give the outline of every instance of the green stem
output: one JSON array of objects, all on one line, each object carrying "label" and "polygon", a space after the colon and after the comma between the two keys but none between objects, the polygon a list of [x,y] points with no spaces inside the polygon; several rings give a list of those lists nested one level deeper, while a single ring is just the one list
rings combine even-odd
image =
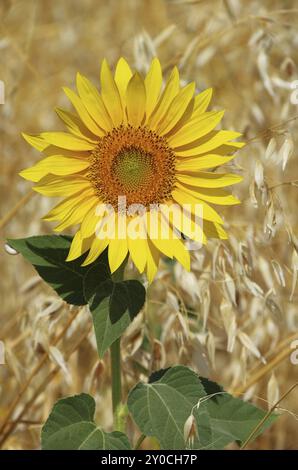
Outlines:
[{"label": "green stem", "polygon": [[[115,430],[119,430],[122,428],[120,415],[121,413],[122,398],[121,371],[121,352],[120,348],[121,340],[121,336],[110,346],[111,368],[112,392],[112,404],[114,420],[114,426]],[[121,282],[124,278],[124,273],[127,262],[127,257],[122,264],[118,269],[113,275],[114,282]]]},{"label": "green stem", "polygon": [[138,450],[145,439],[146,437],[146,435],[142,434],[141,434],[137,441],[135,446],[134,449],[134,450]]},{"label": "green stem", "polygon": [[114,418],[114,423],[116,428],[118,422],[117,415],[119,408],[121,404],[122,395],[121,382],[121,365],[120,346],[121,338],[119,338],[110,346],[111,360],[111,366],[112,388],[112,402]]}]

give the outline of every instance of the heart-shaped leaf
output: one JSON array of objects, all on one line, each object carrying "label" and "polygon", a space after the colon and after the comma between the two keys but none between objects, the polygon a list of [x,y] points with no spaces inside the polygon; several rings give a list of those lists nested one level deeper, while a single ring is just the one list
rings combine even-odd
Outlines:
[{"label": "heart-shaped leaf", "polygon": [[[224,391],[224,389],[217,384],[205,378],[200,378],[208,397],[210,397],[206,402],[208,411],[210,418],[213,436],[212,449],[221,449],[230,443],[234,441],[244,442],[253,430],[263,418],[265,414],[263,410],[238,398],[236,398]],[[264,431],[270,425],[275,421],[277,415],[272,414],[256,434],[255,437]]]},{"label": "heart-shaped leaf", "polygon": [[114,341],[120,337],[132,320],[138,313],[141,309],[145,301],[145,290],[142,284],[135,280],[120,281],[114,282],[109,272],[102,263],[98,263],[96,266],[92,266],[84,278],[84,294],[89,303],[93,318],[99,356],[102,357],[106,351]]},{"label": "heart-shaped leaf", "polygon": [[119,338],[142,307],[145,300],[145,290],[142,284],[135,280],[117,281],[111,276],[106,249],[91,266],[81,267],[86,255],[68,263],[66,260],[72,240],[69,236],[46,235],[26,238],[27,239],[9,239],[8,242],[10,246],[20,252],[35,268],[39,274],[57,293],[63,299],[70,304],[77,305],[84,305],[89,303],[93,318],[99,353],[101,357],[114,341]]},{"label": "heart-shaped leaf", "polygon": [[76,396],[65,398],[58,401],[54,406],[42,430],[41,438],[42,442],[42,448],[45,450],[126,450],[130,449],[130,444],[125,434],[118,432],[107,433],[103,431],[94,423],[95,403],[94,399],[88,394],[81,394]]},{"label": "heart-shaped leaf", "polygon": [[[128,399],[128,404],[129,410],[140,429],[145,435],[156,437],[163,449],[185,449],[189,447],[197,449],[207,446],[212,440],[212,436],[210,422],[205,403],[196,408],[200,398],[205,396],[205,391],[198,376],[191,370],[183,366],[176,366],[153,376],[148,384],[140,383],[130,392]],[[187,442],[188,438],[185,434],[185,425],[191,414],[194,418],[195,426],[191,441]]]},{"label": "heart-shaped leaf", "polygon": [[[252,405],[230,395],[215,383],[200,377],[185,366],[176,366],[165,370],[158,371],[152,375],[148,384],[140,383],[130,392],[128,399],[128,407],[135,421],[143,433],[148,436],[153,436],[158,439],[162,448],[167,449],[184,449],[188,447],[185,438],[185,422],[192,413],[196,426],[196,435],[192,442],[193,448],[222,449],[228,444],[235,441],[244,442],[265,415],[264,411]],[[261,432],[270,425],[277,416],[273,416],[264,423]]]},{"label": "heart-shaped leaf", "polygon": [[[77,305],[85,305],[87,302],[83,293],[83,277],[90,267],[82,267],[81,265],[85,257],[85,255],[73,261],[66,262],[67,257],[72,240],[72,238],[67,236],[48,235],[44,236],[36,236],[23,239],[9,239],[8,244],[23,255],[25,259],[31,263],[39,274],[57,293],[61,298],[70,304]],[[105,251],[99,260],[107,260],[107,255]]]}]

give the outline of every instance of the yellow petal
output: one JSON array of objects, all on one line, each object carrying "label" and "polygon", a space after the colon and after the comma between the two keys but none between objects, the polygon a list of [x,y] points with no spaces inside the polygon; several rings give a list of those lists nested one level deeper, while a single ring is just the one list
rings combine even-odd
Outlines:
[{"label": "yellow petal", "polygon": [[162,81],[162,71],[160,63],[158,59],[154,58],[151,63],[150,68],[145,78],[146,100],[146,113],[147,121],[150,116],[156,105],[161,91]]},{"label": "yellow petal", "polygon": [[[226,143],[220,146],[215,149],[216,153],[217,154],[223,156],[227,155],[231,155],[246,145],[246,143],[244,142],[226,142]],[[237,155],[233,155],[234,157]]]},{"label": "yellow petal", "polygon": [[116,84],[106,59],[104,59],[102,63],[101,70],[101,92],[103,101],[110,116],[115,127],[117,127],[121,125],[123,121],[123,113],[120,95]]},{"label": "yellow petal", "polygon": [[[212,151],[216,149],[224,144],[227,145],[229,141],[238,137],[241,136],[241,133],[230,131],[222,130],[220,131],[215,131],[211,132],[207,135],[200,139],[196,142],[191,143],[187,148],[179,150],[175,150],[175,153],[179,156],[184,157],[197,156]],[[244,145],[242,143],[234,142],[230,142],[231,145],[235,146],[238,144]]]},{"label": "yellow petal", "polygon": [[111,239],[109,245],[108,252],[109,266],[110,264],[111,273],[113,273],[120,267],[126,256],[128,252],[128,248],[127,239]]},{"label": "yellow petal", "polygon": [[216,223],[213,223],[209,221],[203,220],[203,229],[204,233],[207,238],[211,238],[228,239],[228,235],[227,234],[220,224]]},{"label": "yellow petal", "polygon": [[33,166],[27,169],[23,170],[19,173],[23,178],[34,182],[38,182],[41,179],[48,174],[58,175],[68,175],[79,172],[89,167],[90,163],[88,160],[82,160],[78,158],[74,158],[62,156],[51,156],[45,158],[37,163]]},{"label": "yellow petal", "polygon": [[83,239],[79,230],[75,235],[72,241],[68,255],[66,259],[67,262],[74,260],[78,258],[88,250],[89,250],[93,240],[92,238],[87,239]]},{"label": "yellow petal", "polygon": [[72,207],[70,211],[63,218],[61,223],[57,225],[54,229],[54,231],[58,232],[62,231],[71,226],[75,225],[80,224],[90,209],[94,204],[95,197],[82,200],[76,205]]},{"label": "yellow petal", "polygon": [[160,252],[164,254],[168,257],[172,259],[173,257],[173,247],[169,243],[170,229],[169,224],[166,223],[160,212],[155,212],[155,214],[149,212],[145,214],[146,222],[146,229],[148,236],[152,243]]},{"label": "yellow petal", "polygon": [[100,203],[97,197],[94,200],[94,204],[91,206],[89,211],[88,212],[85,216],[81,224],[81,228],[80,228],[83,238],[87,238],[95,234],[95,230],[97,225],[101,219],[101,217],[97,215],[96,210],[97,205]]},{"label": "yellow petal", "polygon": [[184,185],[184,184],[177,183],[177,188],[182,189],[189,194],[200,199],[214,204],[221,205],[233,205],[240,204],[239,199],[234,196],[226,191],[222,189],[197,188]]},{"label": "yellow petal", "polygon": [[149,212],[147,215],[147,230],[151,241],[154,246],[161,252],[171,259],[175,258],[187,269],[189,269],[190,263],[190,258],[189,253],[181,239],[176,232],[174,232],[168,219],[165,218],[161,212],[158,213],[158,237],[152,231],[152,226],[150,231],[148,229],[148,225],[152,224]]},{"label": "yellow petal", "polygon": [[146,232],[144,218],[141,216],[136,216],[136,217],[128,219],[127,224],[128,249],[130,253],[132,260],[141,274],[143,272],[147,261],[147,247]]},{"label": "yellow petal", "polygon": [[173,229],[172,223],[171,225],[170,220],[166,215],[165,216],[164,207],[162,207],[161,214],[161,222],[166,224],[169,228],[169,238],[167,241],[169,246],[171,247],[170,250],[173,254],[173,257],[177,259],[184,267],[185,269],[190,270],[190,257],[189,252],[185,246],[184,242],[182,240],[180,231],[177,232],[176,228]]},{"label": "yellow petal", "polygon": [[[237,150],[244,147],[246,144],[247,146],[246,142],[226,142],[221,148],[220,146],[220,151],[225,150],[225,152],[224,153],[220,153],[222,154],[226,153],[228,151],[232,151],[236,149]],[[217,151],[218,153],[218,150]]]},{"label": "yellow petal", "polygon": [[66,87],[63,88],[63,89],[65,93],[71,102],[73,106],[76,110],[79,116],[82,121],[91,132],[95,135],[100,137],[104,135],[105,133],[95,122],[90,115],[87,110],[83,103],[82,99],[72,90]]},{"label": "yellow petal", "polygon": [[39,151],[43,151],[49,144],[43,139],[41,135],[31,135],[24,133],[22,133],[23,138],[33,147]]},{"label": "yellow petal", "polygon": [[[106,211],[105,213],[99,216],[98,217],[98,223],[96,224],[95,231],[96,238],[100,239],[101,240],[108,240],[108,241],[112,239],[117,238],[116,226],[117,220],[117,216],[115,212],[113,211]],[[96,215],[98,215],[97,212],[99,211],[96,211]]]},{"label": "yellow petal", "polygon": [[169,244],[169,240],[158,238],[150,238],[151,241],[154,246],[162,253],[166,256],[171,259],[173,259],[173,248],[171,244]]},{"label": "yellow petal", "polygon": [[127,113],[128,121],[132,126],[136,127],[140,126],[144,117],[145,108],[146,100],[146,95],[144,82],[142,78],[139,73],[135,73],[128,83],[126,95],[127,107]]},{"label": "yellow petal", "polygon": [[105,131],[110,131],[113,127],[111,119],[104,105],[102,97],[97,89],[89,79],[82,75],[78,73],[76,82],[78,91],[82,101],[88,112],[93,119],[100,128]]},{"label": "yellow petal", "polygon": [[170,105],[166,114],[163,120],[157,127],[159,134],[164,135],[171,131],[178,122],[183,116],[191,102],[194,94],[195,88],[195,83],[190,83],[179,92]]},{"label": "yellow petal", "polygon": [[160,258],[160,253],[155,247],[150,240],[149,238],[148,241],[148,248],[147,257],[146,272],[148,280],[150,284],[153,280],[155,276],[158,269]]},{"label": "yellow petal", "polygon": [[44,140],[49,144],[65,149],[69,150],[73,150],[84,151],[93,150],[96,144],[91,142],[87,140],[84,140],[73,135],[63,132],[45,132],[41,134],[41,135]]},{"label": "yellow petal", "polygon": [[76,205],[80,203],[84,199],[92,197],[94,193],[93,188],[89,188],[78,194],[73,195],[65,199],[51,209],[43,218],[43,220],[51,221],[54,220],[62,220],[65,215]]},{"label": "yellow petal", "polygon": [[185,125],[176,133],[168,137],[168,141],[172,147],[180,147],[186,145],[207,134],[214,129],[221,120],[225,111],[214,111],[212,112],[207,112],[194,119],[192,119]]},{"label": "yellow petal", "polygon": [[73,238],[66,261],[71,261],[81,256],[82,240],[81,236],[80,231],[77,231]]},{"label": "yellow petal", "polygon": [[140,273],[144,271],[146,263],[147,263],[147,241],[144,239],[138,239],[134,240],[128,239],[128,248],[133,262]]},{"label": "yellow petal", "polygon": [[186,205],[184,210],[188,210],[188,206],[191,213],[196,214],[196,207],[197,205],[200,213],[202,208],[203,212],[203,218],[210,221],[214,222],[223,223],[222,219],[216,211],[204,201],[199,198],[196,193],[190,192],[181,186],[177,182],[177,188],[172,192],[172,196],[175,201],[181,205]]},{"label": "yellow petal", "polygon": [[89,159],[88,158],[91,152],[87,151],[69,150],[60,148],[54,145],[49,145],[42,153],[46,156],[55,156],[59,155],[72,158],[79,158],[83,160]]},{"label": "yellow petal", "polygon": [[176,161],[176,168],[178,172],[189,172],[189,174],[196,175],[200,170],[204,169],[208,169],[223,165],[223,164],[227,163],[235,157],[235,155],[227,156],[222,156],[214,154],[207,154],[209,155],[195,157],[191,158],[182,158]]},{"label": "yellow petal", "polygon": [[243,177],[236,174],[224,174],[208,172],[198,172],[195,176],[178,173],[176,175],[177,179],[184,184],[196,187],[207,188],[219,188],[236,184],[242,181]]},{"label": "yellow petal", "polygon": [[126,92],[128,84],[132,76],[132,72],[127,62],[124,58],[120,58],[117,64],[115,72],[115,81],[118,88],[122,103],[123,107],[123,109],[125,109],[126,103]]},{"label": "yellow petal", "polygon": [[69,131],[80,138],[96,143],[98,142],[94,138],[96,137],[92,134],[82,122],[79,117],[72,113],[67,111],[60,108],[55,108],[56,112],[59,117],[64,123]]},{"label": "yellow petal", "polygon": [[[105,212],[105,214],[98,216],[97,223],[95,229],[95,235],[96,239],[100,240],[107,243],[102,243],[98,244],[99,247],[103,246],[107,247],[110,241],[116,237],[115,225],[117,218],[116,214],[112,211],[110,212]],[[87,263],[89,265],[89,259]],[[92,253],[90,255],[92,258]],[[94,245],[97,246],[97,244]]]},{"label": "yellow petal", "polygon": [[213,90],[211,89],[213,88],[208,88],[202,92],[197,95],[196,94],[193,111],[193,115],[194,117],[199,115],[205,112],[211,100]]},{"label": "yellow petal", "polygon": [[186,270],[190,271],[190,256],[189,252],[182,241],[179,239],[174,239],[168,242],[172,244],[174,256],[177,260]]},{"label": "yellow petal", "polygon": [[171,225],[177,230],[182,233],[190,239],[194,241],[206,244],[206,238],[203,232],[202,227],[202,219],[198,220],[193,217],[189,212],[183,211],[181,206],[173,202],[169,202],[166,208],[164,204],[160,206],[163,216],[170,221]]},{"label": "yellow petal", "polygon": [[106,248],[109,244],[109,240],[107,239],[102,239],[94,238],[91,245],[88,255],[85,260],[82,264],[82,266],[86,266],[90,264],[95,261]]},{"label": "yellow petal", "polygon": [[180,88],[179,83],[179,73],[177,67],[174,67],[168,80],[164,90],[152,114],[148,120],[148,124],[151,129],[154,130],[156,129],[158,124],[163,118],[173,100],[178,93]]},{"label": "yellow petal", "polygon": [[32,188],[34,190],[46,196],[52,197],[65,196],[69,196],[83,190],[90,188],[90,183],[87,179],[79,178],[76,179],[72,178],[69,179],[65,178],[52,177],[49,175],[42,179],[40,183]]}]

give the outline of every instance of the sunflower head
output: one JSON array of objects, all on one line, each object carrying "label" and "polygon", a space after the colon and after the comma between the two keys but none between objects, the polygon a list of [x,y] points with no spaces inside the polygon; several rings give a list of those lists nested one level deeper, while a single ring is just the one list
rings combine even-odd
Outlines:
[{"label": "sunflower head", "polygon": [[238,200],[223,188],[242,181],[237,174],[217,172],[218,167],[232,160],[235,151],[245,144],[233,140],[241,135],[236,132],[215,129],[223,117],[223,111],[207,111],[211,96],[211,88],[196,95],[194,82],[181,87],[178,69],[174,68],[164,83],[160,62],[155,57],[145,77],[133,71],[125,60],[121,57],[113,74],[106,60],[102,61],[100,77],[101,85],[99,90],[85,77],[77,73],[77,93],[68,88],[64,90],[74,108],[73,112],[57,109],[57,113],[67,128],[67,132],[45,132],[34,136],[24,134],[24,138],[34,147],[43,153],[44,158],[32,167],[21,172],[21,176],[36,183],[33,189],[47,196],[62,197],[62,201],[43,218],[60,222],[54,230],[62,231],[72,226],[78,226],[67,260],[72,260],[88,252],[83,265],[91,263],[108,247],[109,261],[112,273],[118,268],[129,253],[140,273],[146,270],[149,280],[154,278],[162,254],[178,260],[188,270],[190,265],[190,255],[185,243],[185,238],[204,244],[209,237],[227,238],[222,219],[212,206],[238,204]]}]

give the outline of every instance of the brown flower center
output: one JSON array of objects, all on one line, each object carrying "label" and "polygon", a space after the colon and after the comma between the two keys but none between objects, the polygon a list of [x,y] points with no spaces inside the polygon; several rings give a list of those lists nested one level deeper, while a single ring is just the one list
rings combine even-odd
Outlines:
[{"label": "brown flower center", "polygon": [[92,162],[89,168],[89,177],[97,195],[101,201],[117,206],[119,196],[126,196],[127,205],[140,204],[147,207],[151,204],[158,204],[164,202],[170,197],[175,181],[175,154],[169,147],[165,139],[145,127],[134,128],[130,126],[119,126],[103,137],[91,154]]}]

